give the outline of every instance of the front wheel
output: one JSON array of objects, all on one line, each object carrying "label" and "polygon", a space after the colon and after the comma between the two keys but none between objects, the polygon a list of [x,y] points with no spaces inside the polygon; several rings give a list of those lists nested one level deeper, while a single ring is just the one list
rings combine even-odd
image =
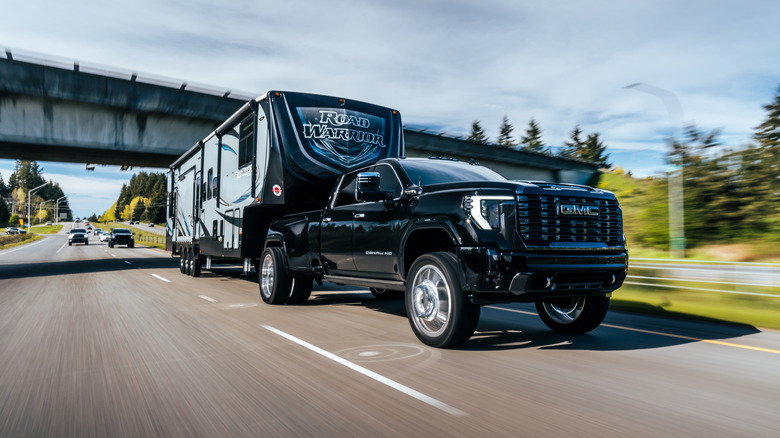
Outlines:
[{"label": "front wheel", "polygon": [[290,295],[292,284],[292,280],[287,272],[285,255],[280,247],[267,247],[261,255],[260,270],[258,277],[261,297],[264,302],[270,304],[282,304],[287,300]]},{"label": "front wheel", "polygon": [[561,298],[536,302],[536,309],[543,322],[551,329],[559,333],[572,334],[580,334],[588,332],[599,326],[604,319],[609,307],[609,297],[603,296],[589,296],[583,297]]},{"label": "front wheel", "polygon": [[436,252],[420,256],[412,265],[406,286],[405,304],[410,325],[416,336],[425,344],[436,347],[452,347],[466,342],[474,332],[479,319],[480,308],[469,301],[462,290],[462,286],[459,275],[457,259],[454,254],[446,252]]}]

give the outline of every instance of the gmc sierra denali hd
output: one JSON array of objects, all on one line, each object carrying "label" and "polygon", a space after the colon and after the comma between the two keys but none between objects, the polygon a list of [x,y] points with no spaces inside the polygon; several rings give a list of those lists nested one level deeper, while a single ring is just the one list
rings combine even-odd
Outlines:
[{"label": "gmc sierra denali hd", "polygon": [[549,328],[561,333],[583,333],[598,327],[607,313],[611,292],[621,286],[627,273],[627,252],[622,227],[622,213],[615,196],[610,192],[580,185],[508,180],[484,166],[441,158],[419,159],[387,158],[341,175],[324,209],[281,216],[271,222],[260,262],[259,277],[262,300],[272,304],[303,302],[309,298],[313,280],[369,287],[377,297],[404,296],[407,315],[413,331],[423,343],[438,347],[451,347],[467,341],[475,331],[482,304],[533,301],[540,317]]}]

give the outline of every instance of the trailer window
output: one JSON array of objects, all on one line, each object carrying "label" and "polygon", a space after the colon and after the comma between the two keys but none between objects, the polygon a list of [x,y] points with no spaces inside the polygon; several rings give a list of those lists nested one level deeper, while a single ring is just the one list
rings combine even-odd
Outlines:
[{"label": "trailer window", "polygon": [[251,163],[253,157],[254,131],[254,114],[253,114],[243,120],[240,125],[239,150],[238,154],[239,156],[239,167],[242,167],[247,164]]},{"label": "trailer window", "polygon": [[207,173],[207,177],[206,184],[207,184],[206,197],[207,199],[211,199],[213,197],[214,193],[214,188],[213,169],[209,169]]}]

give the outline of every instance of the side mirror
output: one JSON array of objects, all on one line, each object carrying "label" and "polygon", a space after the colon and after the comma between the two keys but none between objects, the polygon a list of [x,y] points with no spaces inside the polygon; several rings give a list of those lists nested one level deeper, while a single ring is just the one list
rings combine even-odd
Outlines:
[{"label": "side mirror", "polygon": [[360,202],[374,202],[392,200],[392,192],[380,191],[380,174],[377,172],[362,172],[357,175],[357,180],[355,197]]}]

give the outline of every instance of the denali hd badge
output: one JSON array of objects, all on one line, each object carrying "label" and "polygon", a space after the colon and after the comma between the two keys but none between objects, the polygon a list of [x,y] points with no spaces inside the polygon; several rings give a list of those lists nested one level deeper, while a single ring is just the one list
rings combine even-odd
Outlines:
[{"label": "denali hd badge", "polygon": [[587,205],[565,204],[558,204],[558,215],[581,216],[600,216],[600,211],[598,205]]}]

